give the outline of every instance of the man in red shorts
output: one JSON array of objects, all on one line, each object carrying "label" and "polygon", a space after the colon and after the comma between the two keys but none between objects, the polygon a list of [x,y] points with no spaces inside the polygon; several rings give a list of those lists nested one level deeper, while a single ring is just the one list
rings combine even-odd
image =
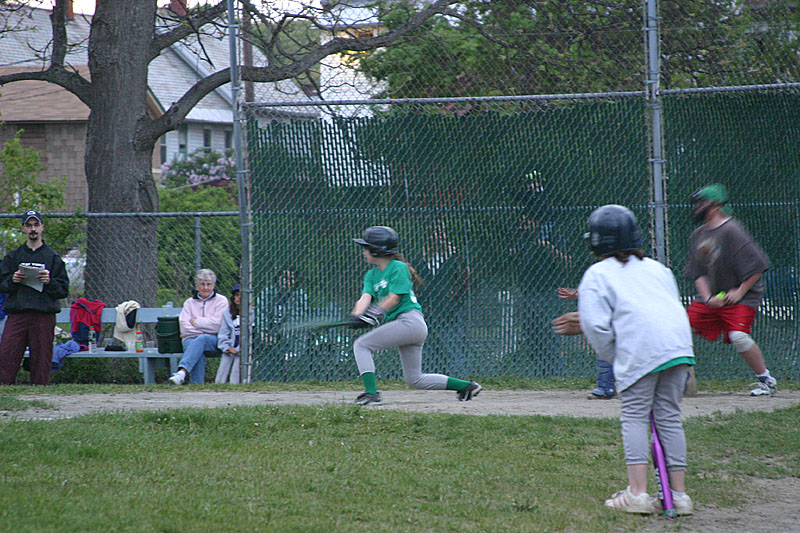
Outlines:
[{"label": "man in red shorts", "polygon": [[766,288],[760,275],[770,267],[766,255],[742,226],[731,215],[731,209],[727,204],[729,197],[726,188],[719,183],[704,187],[691,195],[695,223],[704,223],[692,233],[688,261],[684,274],[694,281],[698,296],[687,309],[692,330],[712,342],[722,334],[724,343],[731,343],[759,378],[750,394],[756,396],[769,396],[777,393],[777,383],[766,368],[762,352],[750,335],[753,322]]}]

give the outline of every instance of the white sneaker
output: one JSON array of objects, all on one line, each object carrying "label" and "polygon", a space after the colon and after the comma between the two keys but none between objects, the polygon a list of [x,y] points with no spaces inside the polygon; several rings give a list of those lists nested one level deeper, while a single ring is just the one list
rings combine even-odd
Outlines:
[{"label": "white sneaker", "polygon": [[168,380],[171,383],[175,385],[183,385],[185,381],[186,376],[185,372],[179,370],[171,376]]},{"label": "white sneaker", "polygon": [[656,510],[648,493],[642,493],[638,495],[633,495],[627,486],[625,490],[617,492],[609,499],[605,501],[605,506],[615,509],[621,510],[629,513],[646,514],[653,514]]},{"label": "white sneaker", "polygon": [[756,387],[750,391],[751,396],[772,396],[777,394],[777,380],[771,376],[766,376],[762,377],[758,377],[759,381],[749,385]]},{"label": "white sneaker", "polygon": [[675,507],[677,515],[682,516],[693,515],[693,503],[691,498],[687,494],[679,497],[673,495],[673,503]]},{"label": "white sneaker", "polygon": [[[678,516],[687,516],[693,514],[693,503],[691,498],[686,494],[682,496],[675,496],[673,493],[672,497],[675,510]],[[661,503],[658,497],[654,496],[651,503],[658,512],[662,512]]]}]

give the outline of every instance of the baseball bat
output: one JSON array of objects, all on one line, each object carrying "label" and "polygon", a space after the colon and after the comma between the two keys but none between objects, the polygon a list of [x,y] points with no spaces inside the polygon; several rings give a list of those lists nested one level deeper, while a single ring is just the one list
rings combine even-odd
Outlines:
[{"label": "baseball bat", "polygon": [[658,495],[664,515],[669,518],[676,518],[676,511],[674,506],[663,447],[662,447],[655,424],[652,411],[650,414],[650,423],[652,435],[652,455],[658,491]]},{"label": "baseball bat", "polygon": [[313,320],[309,321],[287,325],[283,329],[286,331],[305,330],[324,329],[343,326],[348,324],[348,320]]}]

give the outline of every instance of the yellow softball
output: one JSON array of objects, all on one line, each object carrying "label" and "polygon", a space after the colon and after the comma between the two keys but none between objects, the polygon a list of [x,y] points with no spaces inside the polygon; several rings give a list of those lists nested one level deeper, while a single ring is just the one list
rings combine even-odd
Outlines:
[{"label": "yellow softball", "polygon": [[720,299],[724,299],[726,295],[726,291],[720,291],[716,296],[716,298]]}]

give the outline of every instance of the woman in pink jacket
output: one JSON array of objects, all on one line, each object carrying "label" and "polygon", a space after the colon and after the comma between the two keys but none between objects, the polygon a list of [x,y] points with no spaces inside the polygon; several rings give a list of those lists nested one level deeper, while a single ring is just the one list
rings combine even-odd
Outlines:
[{"label": "woman in pink jacket", "polygon": [[181,385],[189,378],[189,383],[203,383],[205,377],[206,351],[219,352],[217,345],[217,337],[223,318],[224,313],[229,307],[229,302],[225,296],[217,293],[215,289],[216,281],[216,274],[210,269],[199,269],[195,276],[195,293],[193,297],[186,300],[179,316],[180,329],[184,354],[178,365],[178,371],[167,380],[172,384]]}]

